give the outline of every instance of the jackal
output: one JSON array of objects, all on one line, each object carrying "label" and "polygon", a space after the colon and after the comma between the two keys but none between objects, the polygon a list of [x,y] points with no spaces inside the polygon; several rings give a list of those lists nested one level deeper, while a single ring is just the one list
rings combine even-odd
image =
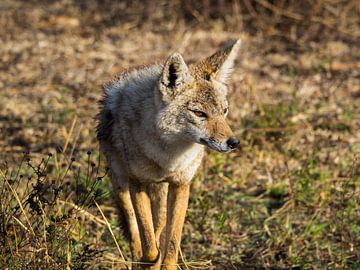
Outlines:
[{"label": "jackal", "polygon": [[226,83],[231,73],[240,44],[239,39],[204,60],[188,66],[179,53],[172,54],[163,65],[153,65],[136,69],[123,73],[114,81],[104,86],[104,97],[101,102],[97,134],[101,150],[106,157],[110,169],[115,198],[126,220],[133,263],[133,269],[177,269],[177,262],[182,230],[188,203],[190,183],[202,159],[205,146],[220,152],[229,152],[237,148],[239,141],[234,136],[225,119],[228,113],[227,90]]}]

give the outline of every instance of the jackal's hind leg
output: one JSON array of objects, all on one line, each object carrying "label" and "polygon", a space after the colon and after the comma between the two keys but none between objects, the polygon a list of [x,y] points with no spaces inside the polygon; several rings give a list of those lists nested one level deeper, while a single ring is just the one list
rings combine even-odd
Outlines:
[{"label": "jackal's hind leg", "polygon": [[[126,221],[129,234],[129,241],[132,258],[132,262],[139,262],[142,257],[142,253],[141,240],[138,226],[135,213],[130,194],[129,185],[129,179],[126,174],[122,166],[121,159],[116,153],[104,147],[104,149],[107,149],[106,154],[107,159],[111,169],[111,178],[113,186],[114,192],[114,197],[118,206]],[[132,267],[132,269],[136,269],[136,267]]]},{"label": "jackal's hind leg", "polygon": [[125,216],[125,217],[129,231],[130,237],[130,248],[132,256],[132,269],[139,269],[137,266],[137,262],[140,262],[142,257],[142,250],[139,230],[136,218],[135,211],[133,207],[130,194],[129,189],[120,189],[118,192],[118,197],[120,201],[120,205]]}]

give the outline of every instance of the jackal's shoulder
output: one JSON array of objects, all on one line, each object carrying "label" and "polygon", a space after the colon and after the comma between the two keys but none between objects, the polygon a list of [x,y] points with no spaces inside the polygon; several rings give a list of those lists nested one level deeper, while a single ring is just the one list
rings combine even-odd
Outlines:
[{"label": "jackal's shoulder", "polygon": [[120,73],[110,80],[104,83],[103,88],[105,95],[109,95],[112,92],[118,90],[125,87],[129,87],[137,85],[143,85],[158,79],[162,71],[163,65],[155,63],[156,64],[144,65],[126,69]]},{"label": "jackal's shoulder", "polygon": [[128,103],[136,104],[137,100],[141,99],[150,93],[158,80],[161,74],[163,67],[161,64],[154,64],[150,65],[144,65],[125,70],[104,84],[102,97],[99,102],[99,113],[97,116],[98,123],[97,132],[97,136],[99,140],[107,140],[111,134],[112,127],[114,123],[114,115],[119,108],[120,100],[126,96]]}]

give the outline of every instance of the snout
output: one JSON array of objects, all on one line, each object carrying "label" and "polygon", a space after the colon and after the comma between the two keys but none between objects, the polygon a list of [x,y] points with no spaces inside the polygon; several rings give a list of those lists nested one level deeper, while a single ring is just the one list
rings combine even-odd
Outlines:
[{"label": "snout", "polygon": [[225,153],[230,152],[234,150],[238,147],[239,143],[239,141],[238,139],[234,137],[231,137],[225,141],[221,142],[219,142],[210,138],[201,138],[199,143],[205,145],[214,150]]},{"label": "snout", "polygon": [[240,142],[236,137],[230,137],[226,142],[227,146],[232,150],[236,149],[238,146]]},{"label": "snout", "polygon": [[224,117],[219,116],[217,117],[209,118],[207,122],[207,134],[200,137],[200,143],[207,146],[212,149],[221,152],[229,152],[235,150],[239,145],[239,141],[234,135],[231,129],[227,123]]}]

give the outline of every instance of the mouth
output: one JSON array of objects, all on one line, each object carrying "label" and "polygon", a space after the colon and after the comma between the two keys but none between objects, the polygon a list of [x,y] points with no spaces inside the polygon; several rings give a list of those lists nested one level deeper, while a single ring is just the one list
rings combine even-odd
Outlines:
[{"label": "mouth", "polygon": [[210,147],[209,148],[222,153],[228,153],[234,150],[226,146],[226,147],[223,146],[210,139],[200,138],[200,139],[199,143],[208,147]]}]

